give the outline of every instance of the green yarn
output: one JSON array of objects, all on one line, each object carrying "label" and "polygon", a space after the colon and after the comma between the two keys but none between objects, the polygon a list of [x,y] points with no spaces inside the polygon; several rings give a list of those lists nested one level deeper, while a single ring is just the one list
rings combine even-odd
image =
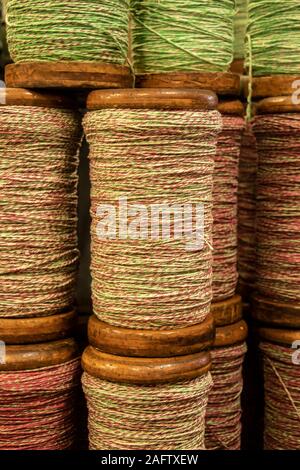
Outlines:
[{"label": "green yarn", "polygon": [[8,24],[7,31],[9,48],[12,59],[16,62],[41,61],[95,61],[112,63],[122,65],[126,64],[128,49],[129,9],[129,0],[14,0],[7,0],[7,12]]},{"label": "green yarn", "polygon": [[133,36],[133,45],[134,65],[137,73],[146,73],[184,71],[189,72],[193,71],[210,72],[227,71],[233,59],[233,21],[235,9],[235,0],[131,0],[134,19]]},{"label": "green yarn", "polygon": [[234,20],[234,59],[243,59],[245,55],[245,40],[248,18],[247,6],[248,0],[236,0],[236,14]]},{"label": "green yarn", "polygon": [[248,0],[249,4],[249,17],[248,32],[251,43],[248,47],[247,54],[247,64],[250,69],[251,65],[253,76],[260,76],[274,74],[300,74],[300,4],[299,0]]}]

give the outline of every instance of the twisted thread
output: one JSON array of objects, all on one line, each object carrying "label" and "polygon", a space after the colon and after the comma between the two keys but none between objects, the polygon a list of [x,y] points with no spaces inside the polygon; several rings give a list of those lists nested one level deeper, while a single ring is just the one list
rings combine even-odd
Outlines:
[{"label": "twisted thread", "polygon": [[[119,326],[147,329],[176,328],[201,323],[209,313],[212,294],[212,262],[211,245],[212,223],[212,184],[216,139],[222,123],[218,112],[135,110],[107,110],[88,113],[83,123],[90,147],[92,238],[92,256],[93,302],[94,312],[102,321]],[[204,247],[196,251],[188,251],[185,246],[186,240],[173,237],[153,239],[148,232],[136,239],[129,238],[102,239],[97,237],[97,207],[101,204],[115,205],[119,197],[126,195],[129,204],[142,204],[148,207],[152,204],[178,204],[181,208],[185,204],[204,204]],[[120,223],[118,219],[116,225],[120,229]]]},{"label": "twisted thread", "polygon": [[238,345],[224,348],[215,348],[211,350],[212,360],[212,370],[213,386],[210,392],[206,414],[205,445],[208,450],[239,450],[241,443],[241,395],[243,387],[242,369],[245,355],[247,350],[246,343]]},{"label": "twisted thread", "polygon": [[65,110],[47,109],[34,107],[2,106],[0,116],[0,204],[1,208],[0,219],[0,317],[17,317],[44,316],[61,312],[73,304],[78,254],[77,245],[77,174],[78,158],[77,154],[80,137],[79,119],[73,112]]},{"label": "twisted thread", "polygon": [[248,11],[247,0],[236,0],[236,11],[234,19],[234,59],[243,59],[245,55],[245,39],[248,21]]},{"label": "twisted thread", "polygon": [[146,386],[118,384],[95,378],[84,372],[82,380],[84,391],[87,399],[89,414],[89,441],[91,450],[188,450],[192,449],[197,450],[204,449],[204,423],[208,394],[212,385],[211,374],[207,374],[195,380],[163,385]]},{"label": "twisted thread", "polygon": [[300,5],[298,0],[248,0],[248,30],[249,38],[247,54],[247,65],[252,64],[253,76],[259,76],[277,74],[300,74],[300,59],[299,55],[300,37]]},{"label": "twisted thread", "polygon": [[259,293],[274,300],[300,302],[300,165],[299,161],[300,143],[300,114],[284,114],[282,115],[269,115],[257,117],[253,123],[253,129],[257,139],[259,157],[257,179],[257,204],[256,227],[257,253],[257,277],[256,282]]},{"label": "twisted thread", "polygon": [[223,116],[223,129],[218,140],[217,151],[215,160],[213,201],[213,301],[216,302],[233,296],[236,288],[237,280],[237,200],[238,174],[238,165],[240,150],[242,132],[244,125],[244,121],[241,117]]},{"label": "twisted thread", "polygon": [[260,347],[263,354],[264,366],[265,415],[264,446],[265,450],[300,450],[300,373],[299,364],[293,364],[292,355],[296,352],[294,349],[265,342],[261,342]]},{"label": "twisted thread", "polygon": [[233,23],[235,4],[234,0],[223,0],[216,2],[207,2],[207,0],[192,0],[188,2],[183,0],[132,0],[132,7],[134,19],[133,39],[134,66],[137,73],[169,72],[178,71],[203,71],[208,72],[227,71],[233,59]]},{"label": "twisted thread", "polygon": [[76,406],[76,399],[80,384],[80,359],[75,359],[66,363],[41,369],[12,372],[0,372],[0,450],[63,450],[70,449],[73,445],[75,436],[74,413]]},{"label": "twisted thread", "polygon": [[239,169],[238,198],[238,270],[241,282],[254,288],[255,280],[256,247],[255,232],[256,200],[256,178],[258,159],[256,144],[256,140],[252,130],[252,126],[249,122],[243,134],[241,146]]},{"label": "twisted thread", "polygon": [[87,0],[21,0],[7,0],[7,35],[10,54],[14,62],[55,61],[89,61],[93,62],[100,61],[122,65],[126,64],[128,48],[129,12],[129,0],[107,0],[103,1]]}]

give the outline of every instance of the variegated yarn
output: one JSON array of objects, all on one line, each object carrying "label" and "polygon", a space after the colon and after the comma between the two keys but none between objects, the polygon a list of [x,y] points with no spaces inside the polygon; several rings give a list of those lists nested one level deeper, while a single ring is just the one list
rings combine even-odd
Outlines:
[{"label": "variegated yarn", "polygon": [[[90,112],[84,118],[84,127],[90,147],[92,237],[92,283],[94,313],[103,321],[119,326],[145,329],[178,328],[200,323],[209,315],[212,293],[212,259],[211,246],[212,224],[212,191],[214,160],[216,149],[216,140],[222,124],[219,112],[112,109]],[[123,237],[118,236],[123,222],[116,221],[117,236],[105,239],[97,237],[97,210],[100,204],[109,204],[118,210],[118,200],[126,195],[128,205],[139,204],[148,209],[153,204],[176,204],[183,208],[184,203],[204,205],[204,246],[194,251],[187,250],[185,237],[177,239],[172,233],[169,240],[161,236],[157,239],[151,238],[149,231],[141,231],[134,239],[127,234]]]},{"label": "variegated yarn", "polygon": [[122,65],[127,65],[129,18],[129,0],[107,0],[103,1],[83,0],[7,0],[7,27],[8,43],[11,56],[14,62],[63,61],[107,62]]},{"label": "variegated yarn", "polygon": [[256,178],[258,159],[255,137],[253,133],[251,124],[249,122],[243,134],[241,146],[239,169],[238,200],[238,262],[239,282],[242,289],[245,286],[254,287],[255,279],[256,248],[255,231],[256,204]]},{"label": "variegated yarn", "polygon": [[223,116],[223,128],[218,140],[217,150],[215,162],[213,200],[213,301],[216,302],[233,296],[235,292],[237,281],[237,200],[238,174],[238,165],[242,132],[244,125],[244,119],[233,116]]},{"label": "variegated yarn", "polygon": [[[290,347],[278,345],[267,342],[263,342],[259,345],[263,355],[264,371],[265,416],[264,425],[264,446],[265,450],[300,450],[300,380],[299,351]],[[296,360],[292,358],[297,355]]]},{"label": "variegated yarn", "polygon": [[2,106],[0,114],[0,204],[1,208],[0,221],[0,317],[23,317],[44,316],[62,312],[73,305],[78,254],[77,245],[77,181],[78,149],[80,137],[80,126],[78,117],[72,111],[22,106]]},{"label": "variegated yarn", "polygon": [[259,156],[256,190],[257,194],[256,239],[257,243],[256,284],[257,289],[260,294],[273,300],[299,302],[300,298],[300,165],[299,157],[300,151],[300,114],[286,114],[265,115],[256,117],[253,124],[253,129],[256,136]]},{"label": "variegated yarn", "polygon": [[128,384],[119,384],[96,378],[84,372],[82,380],[84,391],[87,399],[89,414],[89,441],[91,450],[199,450],[204,449],[204,423],[208,394],[212,384],[210,372],[194,380],[171,384],[147,386]]},{"label": "variegated yarn", "polygon": [[78,358],[62,364],[33,370],[5,372],[0,372],[0,450],[65,450],[73,447],[75,439],[75,412],[77,404],[77,396],[80,385],[80,362]]},{"label": "variegated yarn", "polygon": [[241,395],[243,388],[242,368],[246,351],[247,350],[246,343],[234,346],[212,349],[211,353],[212,357],[212,367],[213,387],[209,395],[206,416],[205,445],[208,450],[239,450],[241,445]]}]

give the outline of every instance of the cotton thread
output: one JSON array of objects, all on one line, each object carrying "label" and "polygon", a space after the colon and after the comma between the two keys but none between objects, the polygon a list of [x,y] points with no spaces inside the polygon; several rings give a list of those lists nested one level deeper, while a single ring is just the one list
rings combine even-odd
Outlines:
[{"label": "cotton thread", "polygon": [[208,450],[239,450],[241,443],[241,395],[243,387],[242,369],[245,355],[247,350],[246,343],[241,344],[224,348],[215,348],[211,350],[212,360],[212,369],[213,387],[209,394],[206,416],[205,445]]},{"label": "cotton thread", "polygon": [[255,283],[255,277],[256,249],[255,228],[256,206],[256,178],[258,159],[256,144],[256,140],[252,130],[252,126],[249,122],[243,134],[241,148],[239,170],[238,201],[238,270],[240,278],[240,282],[253,288]]},{"label": "cotton thread", "polygon": [[264,446],[265,450],[300,450],[300,372],[299,365],[293,363],[292,356],[296,349],[290,348],[266,342],[263,342],[259,345],[263,355],[264,369],[265,412]]},{"label": "cotton thread", "polygon": [[80,137],[79,119],[72,111],[22,106],[2,106],[0,114],[0,198],[1,202],[0,231],[0,317],[24,317],[45,316],[61,312],[73,305],[78,254],[77,245],[77,184],[78,148]]},{"label": "cotton thread", "polygon": [[10,53],[14,62],[57,61],[78,61],[105,62],[122,65],[126,65],[128,50],[129,11],[129,0],[107,0],[103,1],[87,0],[21,0],[7,0],[7,34]]},{"label": "cotton thread", "polygon": [[299,74],[300,70],[299,48],[300,46],[300,5],[298,0],[248,0],[249,19],[248,26],[248,31],[252,50],[250,59],[248,47],[247,65],[249,66],[251,59],[254,76],[270,75],[275,74]]},{"label": "cotton thread", "polygon": [[272,115],[258,116],[253,123],[253,129],[257,139],[259,157],[256,189],[257,193],[256,238],[257,243],[256,286],[259,293],[274,300],[285,301],[300,301],[299,287],[300,283],[300,168],[299,160],[300,144],[300,114],[295,114]]},{"label": "cotton thread", "polygon": [[[89,112],[84,120],[84,128],[90,147],[92,238],[92,284],[94,313],[103,321],[118,326],[147,329],[179,328],[199,323],[209,314],[212,294],[212,256],[211,251],[212,219],[212,184],[216,139],[223,123],[218,112],[138,110],[122,109]],[[181,207],[186,203],[204,205],[204,247],[196,251],[187,251],[184,239],[151,239],[148,232],[146,239],[119,239],[98,239],[97,234],[97,208],[101,203],[115,206],[120,196],[126,195],[129,204],[142,204],[148,208],[153,204],[177,204]]]},{"label": "cotton thread", "polygon": [[83,388],[87,399],[89,414],[89,441],[91,450],[188,450],[192,449],[197,450],[204,449],[204,420],[208,394],[212,385],[211,374],[207,374],[194,380],[164,385],[146,386],[118,384],[95,378],[84,372],[82,380]]},{"label": "cotton thread", "polygon": [[133,44],[134,66],[136,73],[172,72],[179,71],[195,71],[210,72],[227,71],[233,59],[233,23],[235,4],[234,0],[224,0],[216,2],[208,2],[204,0],[191,1],[187,2],[183,0],[132,0],[132,8],[134,20],[133,37]]},{"label": "cotton thread", "polygon": [[74,412],[76,408],[76,399],[80,384],[80,359],[75,359],[64,364],[33,370],[9,372],[0,372],[0,450],[63,450],[70,449],[74,443],[75,435]]},{"label": "cotton thread", "polygon": [[242,118],[230,116],[223,116],[223,130],[219,137],[215,162],[213,200],[213,301],[216,302],[233,296],[236,288],[237,280],[237,199],[238,175],[238,165],[242,132],[244,125],[244,121]]}]

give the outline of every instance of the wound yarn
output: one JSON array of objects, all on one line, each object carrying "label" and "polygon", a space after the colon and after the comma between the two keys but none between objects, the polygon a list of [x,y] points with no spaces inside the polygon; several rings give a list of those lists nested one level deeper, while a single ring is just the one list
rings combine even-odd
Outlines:
[{"label": "wound yarn", "polygon": [[212,384],[211,375],[208,373],[194,380],[162,385],[149,385],[119,384],[96,378],[84,372],[82,379],[83,387],[87,399],[89,414],[89,441],[91,450],[199,450],[204,449],[204,442],[205,414],[208,394]]},{"label": "wound yarn", "polygon": [[131,8],[133,12],[134,24],[132,32],[134,67],[136,73],[151,73],[185,71],[216,72],[228,70],[233,58],[233,21],[235,9],[235,0],[206,1],[208,0],[192,0],[188,2],[184,0],[133,0]]},{"label": "wound yarn", "polygon": [[0,317],[23,317],[46,316],[62,312],[73,306],[78,255],[77,242],[77,183],[78,149],[81,136],[79,118],[73,111],[22,106],[2,106],[0,112],[0,203],[1,207],[0,222]]},{"label": "wound yarn", "polygon": [[[214,159],[216,151],[216,139],[222,125],[220,114],[216,111],[180,111],[112,109],[90,112],[84,118],[84,128],[90,147],[92,238],[92,292],[94,313],[101,320],[114,325],[130,328],[152,329],[179,328],[201,323],[209,314],[212,295],[212,192]],[[175,238],[172,225],[169,239],[162,236],[162,222],[159,218],[159,237],[153,238],[149,222],[155,220],[149,209],[153,204],[177,205],[181,208],[186,204],[200,204],[204,212],[204,229],[203,244],[192,251],[187,250],[187,237]],[[107,204],[117,210],[119,198],[125,196],[129,206],[138,205],[149,212],[141,215],[148,223],[146,230],[139,230],[137,236],[126,233],[124,237],[119,236],[122,223],[117,216],[116,225],[116,236],[103,238],[97,235],[99,220],[96,213],[100,204]],[[180,216],[174,215],[174,222]]]},{"label": "wound yarn", "polygon": [[283,74],[300,74],[300,58],[299,54],[300,40],[300,5],[298,0],[248,0],[248,14],[249,16],[247,33],[249,38],[247,50],[247,65],[252,71],[251,75],[256,76]]},{"label": "wound yarn", "polygon": [[277,345],[267,342],[263,342],[259,345],[263,355],[264,373],[265,412],[264,427],[264,450],[300,450],[300,372],[299,363],[293,363],[293,355],[297,354],[297,351],[291,347]]},{"label": "wound yarn", "polygon": [[256,206],[256,178],[258,158],[256,143],[256,139],[253,133],[251,123],[247,123],[242,139],[239,166],[238,201],[238,261],[239,283],[254,288],[255,281],[256,247],[255,228]]},{"label": "wound yarn", "polygon": [[256,234],[257,246],[257,259],[256,268],[257,272],[256,287],[261,295],[276,301],[300,302],[300,164],[299,160],[300,144],[300,114],[287,114],[258,115],[253,122],[253,129],[256,136],[259,156],[256,188],[257,194]]},{"label": "wound yarn", "polygon": [[221,300],[229,298],[234,295],[238,278],[237,269],[237,199],[238,177],[238,166],[242,133],[244,126],[244,119],[239,117],[229,116],[223,116],[223,128],[218,140],[217,151],[215,161],[213,199],[213,302],[217,302]]},{"label": "wound yarn", "polygon": [[128,49],[129,11],[129,0],[45,0],[7,0],[7,35],[10,54],[14,62],[66,61],[104,62],[122,65],[126,65]]},{"label": "wound yarn", "polygon": [[241,445],[241,416],[242,412],[241,405],[241,395],[243,388],[243,382],[242,371],[244,359],[247,349],[246,342],[235,346],[217,348],[213,348],[211,352],[212,358],[212,370],[213,386],[209,394],[206,416],[205,445],[208,450],[239,450]]},{"label": "wound yarn", "polygon": [[80,385],[80,359],[78,358],[65,363],[34,370],[0,372],[0,450],[66,450],[72,448],[75,438],[75,414],[77,395]]},{"label": "wound yarn", "polygon": [[248,0],[236,0],[236,11],[234,19],[234,59],[244,59],[245,53],[245,43],[246,33],[248,21]]}]

